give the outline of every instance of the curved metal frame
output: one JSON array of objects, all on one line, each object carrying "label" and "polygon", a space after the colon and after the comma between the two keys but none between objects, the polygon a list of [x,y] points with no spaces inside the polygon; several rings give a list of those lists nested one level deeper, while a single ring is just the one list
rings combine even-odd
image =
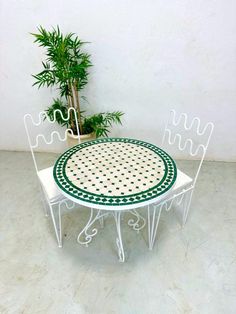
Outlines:
[{"label": "curved metal frame", "polygon": [[[182,227],[186,223],[192,198],[193,193],[198,176],[211,138],[214,127],[214,123],[209,122],[201,128],[201,123],[199,118],[195,117],[190,121],[188,121],[188,117],[186,113],[181,113],[177,119],[176,110],[171,110],[169,119],[166,124],[162,140],[162,145],[166,143],[171,146],[176,145],[179,151],[187,151],[191,157],[199,157],[199,165],[192,183],[187,188],[185,187],[179,192],[153,205],[148,206],[148,237],[149,249],[152,249],[154,244],[161,213],[163,209],[169,212],[175,200],[177,205],[183,205],[182,209],[183,213],[182,218]],[[183,139],[180,133],[175,132],[175,127],[182,126],[183,131],[193,130],[195,124],[195,135],[201,137],[202,143],[197,145],[192,138]],[[194,146],[196,147],[194,151]],[[204,136],[205,140],[203,141]]]},{"label": "curved metal frame", "polygon": [[[101,210],[97,210],[92,208],[90,210],[90,216],[88,221],[84,228],[82,229],[77,238],[77,242],[83,245],[89,246],[87,245],[92,241],[93,237],[97,234],[98,230],[97,228],[93,228],[89,233],[90,226],[91,227],[98,219],[100,222],[102,228],[104,223],[103,221],[103,218],[107,216],[109,214]],[[84,240],[82,239],[83,237],[84,239]]]},{"label": "curved metal frame", "polygon": [[[68,128],[65,130],[64,137],[61,137],[58,131],[53,131],[50,135],[47,141],[46,135],[41,133],[36,135],[34,139],[31,137],[28,126],[30,122],[32,126],[36,127],[40,125],[46,121],[51,124],[56,124],[56,114],[59,114],[63,121],[69,121],[71,114],[74,114],[75,121],[78,137],[78,145],[80,142],[80,136],[78,124],[77,115],[75,109],[71,107],[69,108],[67,113],[67,117],[64,117],[61,111],[57,108],[53,113],[53,118],[51,121],[45,110],[38,113],[38,120],[34,120],[31,114],[24,114],[24,124],[30,148],[31,153],[37,175],[39,171],[34,153],[35,149],[39,147],[39,139],[42,139],[45,144],[50,145],[54,142],[55,138],[56,139],[62,142],[66,141],[67,137],[67,133],[73,134],[72,129]],[[48,198],[47,194],[42,185],[39,181],[43,197],[44,195],[43,202],[46,216],[50,213],[52,220],[57,241],[59,247],[62,247],[61,224],[61,206],[64,205],[69,209],[74,208],[74,203],[70,200],[61,194],[62,196],[59,201],[54,202]],[[57,208],[57,216],[56,218],[55,207]],[[69,204],[70,201],[73,205],[71,207]]]},{"label": "curved metal frame", "polygon": [[65,129],[64,137],[61,137],[58,131],[53,131],[50,135],[50,139],[49,141],[47,140],[45,135],[43,134],[38,134],[36,135],[34,145],[28,128],[28,123],[30,123],[26,121],[30,119],[31,124],[35,127],[36,127],[42,124],[45,120],[49,123],[51,124],[55,124],[56,122],[56,114],[60,115],[62,120],[66,122],[67,121],[69,121],[71,112],[74,116],[76,124],[76,128],[78,136],[78,145],[80,142],[80,136],[76,111],[73,107],[69,108],[67,113],[67,117],[64,117],[61,111],[62,110],[56,109],[53,113],[53,121],[52,119],[51,121],[46,112],[47,111],[43,111],[39,112],[37,121],[34,120],[31,114],[25,114],[24,117],[24,124],[32,156],[35,168],[38,173],[38,168],[34,153],[34,149],[38,147],[39,145],[39,139],[41,138],[44,142],[45,144],[50,145],[54,142],[55,138],[62,142],[66,141],[67,137],[67,133],[69,133],[73,135],[73,130],[69,128]]},{"label": "curved metal frame", "polygon": [[90,211],[90,216],[87,223],[83,229],[82,229],[77,238],[77,242],[88,247],[88,244],[90,244],[94,236],[98,233],[98,229],[94,227],[90,229],[94,223],[98,220],[100,221],[101,226],[102,228],[104,223],[103,219],[109,215],[112,214],[115,220],[117,232],[116,245],[117,245],[119,261],[124,263],[125,259],[125,255],[124,251],[122,238],[121,233],[121,211],[110,211],[102,210],[98,209],[98,210],[91,208]]},{"label": "curved metal frame", "polygon": [[[121,229],[122,211],[118,210],[109,211],[103,210],[98,209],[98,210],[91,208],[90,215],[87,223],[78,235],[77,242],[87,247],[91,242],[93,238],[98,232],[98,228],[96,227],[91,228],[95,222],[99,220],[102,228],[104,224],[103,219],[109,215],[113,215],[115,221],[117,233],[116,243],[118,252],[119,261],[124,263],[125,259],[125,255],[121,233]],[[147,221],[135,210],[128,212],[135,216],[136,220],[132,218],[128,220],[128,225],[132,227],[135,231],[139,232],[139,230],[143,229]]]},{"label": "curved metal frame", "polygon": [[[133,209],[135,210],[130,210],[129,213],[133,215],[135,218],[132,218],[128,220],[128,225],[133,228],[133,230],[137,231],[139,234],[139,231],[145,227],[146,223],[146,221],[144,217],[139,214],[137,210]],[[134,219],[136,218],[136,220]]]},{"label": "curved metal frame", "polygon": [[[201,122],[199,117],[195,117],[188,123],[188,117],[186,113],[180,113],[178,120],[176,116],[176,111],[172,109],[170,113],[169,119],[166,124],[162,140],[162,145],[167,144],[171,146],[176,145],[179,151],[187,151],[191,157],[200,157],[200,162],[196,173],[194,179],[193,185],[195,186],[206,152],[213,132],[214,126],[213,122],[209,122],[201,129]],[[203,139],[203,136],[205,136],[205,141],[202,143],[197,145],[192,138],[188,138],[184,141],[181,134],[174,132],[174,128],[180,125],[183,127],[183,131],[187,131],[192,130],[196,123],[196,130],[195,134]],[[196,146],[195,152],[193,147]]]},{"label": "curved metal frame", "polygon": [[[174,201],[178,205],[183,205],[183,217],[182,221],[183,225],[186,223],[193,192],[209,143],[214,127],[213,123],[209,122],[201,129],[200,119],[197,117],[193,118],[188,124],[188,118],[186,113],[182,113],[177,120],[175,109],[171,111],[170,117],[165,127],[162,144],[166,143],[169,145],[176,145],[180,151],[187,151],[192,158],[200,155],[200,160],[198,168],[192,184],[178,193],[171,196],[165,196],[165,199],[161,198],[159,202],[152,205],[148,205],[148,215],[147,219],[148,225],[148,239],[149,249],[153,249],[162,210],[170,211]],[[57,202],[50,202],[44,189],[41,185],[46,201],[45,213],[48,214],[47,205],[51,215],[55,232],[59,247],[62,247],[61,222],[61,206],[64,205],[68,208],[74,207],[73,201],[71,207],[68,202],[70,200],[65,196]],[[32,143],[27,124],[27,119],[30,118],[33,125],[36,126],[40,125],[45,118],[45,111],[39,113],[38,122],[34,121],[31,115],[27,114],[24,117],[24,123],[36,171],[39,172],[34,154],[34,149],[38,147],[40,137],[48,145],[52,144],[56,136],[59,141],[65,141],[67,132],[73,133],[72,129],[66,129],[64,137],[61,137],[57,131],[53,131],[48,142],[43,134],[38,134],[35,139],[35,144]],[[77,240],[81,244],[88,245],[99,230],[94,227],[90,232],[89,230],[95,221],[99,220],[102,228],[104,224],[104,218],[110,213],[101,209],[95,210],[91,208],[90,216],[86,225],[79,234]],[[114,210],[109,212],[113,214],[116,223],[117,235],[116,244],[117,244],[119,260],[124,263],[125,256],[121,233],[121,210]],[[188,137],[184,142],[181,134],[174,132],[174,128],[180,125],[182,125],[184,131],[192,130],[194,125],[196,125],[196,134],[202,138],[206,135],[206,140],[194,149],[194,140]],[[138,232],[145,227],[146,221],[134,208],[128,211],[135,217],[128,220],[128,225]],[[56,113],[59,113],[64,121],[68,121],[70,117],[70,111],[74,111],[77,130],[79,135],[78,123],[76,113],[74,108],[69,108],[67,118],[63,117],[60,110],[56,110],[52,121],[46,116],[49,123],[55,123]],[[54,206],[57,206],[57,211],[58,217],[56,218]],[[80,143],[80,137],[78,137],[78,143]]]}]

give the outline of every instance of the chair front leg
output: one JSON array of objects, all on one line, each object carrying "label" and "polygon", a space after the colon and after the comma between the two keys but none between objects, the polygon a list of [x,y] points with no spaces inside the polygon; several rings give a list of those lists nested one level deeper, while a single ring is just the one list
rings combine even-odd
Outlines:
[{"label": "chair front leg", "polygon": [[[61,222],[61,203],[57,204],[49,204],[50,211],[52,220],[53,222],[54,229],[56,236],[56,238],[58,242],[58,247],[62,248],[62,239]],[[55,215],[55,208],[57,208],[57,215]]]},{"label": "chair front leg", "polygon": [[41,184],[39,184],[40,186],[40,191],[42,199],[44,209],[44,213],[47,218],[49,215],[49,209],[48,211],[49,207],[48,202],[47,202],[45,194],[43,188]]},{"label": "chair front leg", "polygon": [[189,212],[190,207],[193,193],[193,190],[188,191],[185,195],[184,200],[183,211],[182,222],[182,226],[183,228],[186,223]]},{"label": "chair front leg", "polygon": [[148,209],[148,245],[150,250],[152,250],[155,242],[157,231],[158,226],[162,209],[162,205],[156,205],[150,206],[149,204]]}]

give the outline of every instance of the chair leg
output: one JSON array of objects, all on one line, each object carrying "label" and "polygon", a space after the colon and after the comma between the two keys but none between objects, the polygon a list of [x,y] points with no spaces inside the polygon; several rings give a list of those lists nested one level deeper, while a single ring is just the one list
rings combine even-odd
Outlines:
[{"label": "chair leg", "polygon": [[186,223],[189,211],[189,210],[191,203],[193,192],[193,190],[192,190],[188,192],[187,192],[185,196],[185,199],[183,209],[182,226],[183,228]]},{"label": "chair leg", "polygon": [[[53,223],[55,234],[56,234],[56,238],[58,242],[58,247],[62,248],[62,239],[61,222],[61,211],[60,204],[53,205],[49,204],[49,205],[51,216]],[[54,212],[53,206],[59,206],[57,207],[58,211],[57,210],[58,214],[57,220]]]},{"label": "chair leg", "polygon": [[44,213],[47,218],[49,215],[48,204],[45,198],[44,192],[42,187],[40,184],[40,188],[42,199],[44,209]]},{"label": "chair leg", "polygon": [[158,226],[162,209],[162,206],[160,205],[158,206],[153,206],[150,208],[151,206],[148,206],[148,245],[150,250],[152,250],[155,242],[157,231]]},{"label": "chair leg", "polygon": [[119,260],[120,262],[124,262],[125,260],[125,256],[124,251],[122,238],[121,233],[121,228],[120,224],[121,220],[121,213],[120,211],[116,211],[114,212],[115,224],[116,222],[117,236],[118,236],[116,240],[116,244],[117,244]]},{"label": "chair leg", "polygon": [[49,214],[48,205],[45,199],[42,200],[43,204],[45,217],[49,217]]}]

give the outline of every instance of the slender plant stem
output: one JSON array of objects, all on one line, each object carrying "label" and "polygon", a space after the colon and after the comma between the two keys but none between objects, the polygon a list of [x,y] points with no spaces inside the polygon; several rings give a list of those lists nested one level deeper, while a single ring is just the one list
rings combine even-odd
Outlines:
[{"label": "slender plant stem", "polygon": [[[74,95],[73,84],[69,82],[68,84],[69,86],[70,91],[70,95],[68,97],[70,100],[71,107],[73,107],[76,111],[77,113],[78,111],[76,100]],[[80,119],[79,121],[79,130],[80,134],[82,134],[81,121]],[[73,125],[74,127],[74,124]]]},{"label": "slender plant stem", "polygon": [[76,105],[77,109],[76,107],[78,113],[78,117],[80,129],[80,134],[83,134],[82,122],[81,115],[80,104],[79,100],[79,96],[78,92],[77,85],[78,84],[74,83],[72,88],[74,93],[73,93],[75,96]]},{"label": "slender plant stem", "polygon": [[[73,114],[71,110],[70,112],[70,120],[71,128],[73,131],[74,133],[75,131],[75,127],[73,118]],[[68,107],[72,107],[72,105],[71,101],[70,96],[67,97]]]}]

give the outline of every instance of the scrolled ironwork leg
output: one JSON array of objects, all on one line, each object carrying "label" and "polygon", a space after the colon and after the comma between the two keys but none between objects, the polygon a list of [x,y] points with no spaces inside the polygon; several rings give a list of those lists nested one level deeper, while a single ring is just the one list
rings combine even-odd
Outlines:
[{"label": "scrolled ironwork leg", "polygon": [[122,238],[121,233],[121,212],[119,211],[115,211],[114,214],[114,216],[116,224],[117,234],[116,243],[118,250],[119,261],[122,262],[126,261],[125,260],[125,256],[124,251]]},{"label": "scrolled ironwork leg", "polygon": [[61,200],[61,205],[64,204],[66,208],[70,210],[74,208],[75,207],[75,203],[73,201],[66,199],[62,201]]},{"label": "scrolled ironwork leg", "polygon": [[150,250],[152,250],[156,237],[157,230],[159,222],[162,209],[162,206],[158,205],[160,206],[152,206],[152,209],[150,208],[151,206],[148,206],[148,245]]},{"label": "scrolled ironwork leg", "polygon": [[136,220],[132,218],[128,220],[128,225],[132,227],[133,229],[134,230],[138,232],[145,227],[146,223],[146,222],[145,218],[140,215],[137,211],[138,210],[132,210],[128,212],[130,213],[136,217]]},{"label": "scrolled ironwork leg", "polygon": [[[79,234],[77,238],[77,242],[84,245],[88,246],[88,244],[92,241],[93,237],[97,234],[98,231],[97,228],[93,228],[89,233],[89,229],[99,217],[101,210],[99,210],[97,211],[91,208],[89,220],[85,226]],[[84,237],[84,240],[82,240],[82,237]]]}]

